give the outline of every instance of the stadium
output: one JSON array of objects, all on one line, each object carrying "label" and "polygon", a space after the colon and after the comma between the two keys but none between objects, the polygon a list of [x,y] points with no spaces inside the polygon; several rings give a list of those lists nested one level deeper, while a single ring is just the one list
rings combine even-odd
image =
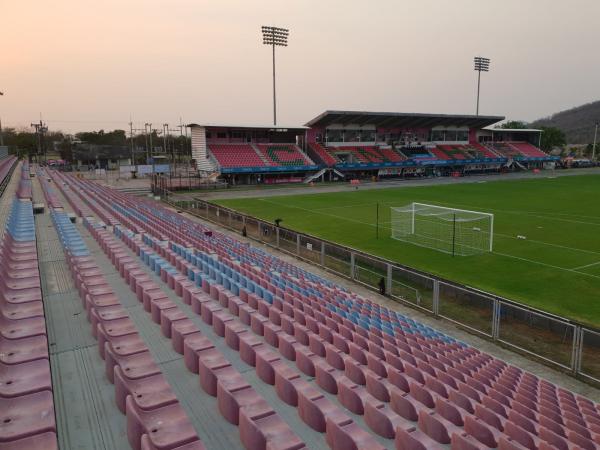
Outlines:
[{"label": "stadium", "polygon": [[[373,6],[349,2],[166,2],[104,2],[95,9],[74,0],[60,0],[51,6],[7,3],[2,31],[9,31],[1,78],[0,165],[0,450],[600,450],[600,174],[595,153],[599,119],[591,145],[588,106],[537,120],[511,120],[516,117],[534,118],[563,100],[596,93],[595,65],[572,59],[598,40],[592,33],[598,5],[552,5],[550,17],[562,26],[549,30],[547,16],[520,2],[474,6],[468,2],[383,2]],[[475,114],[464,114],[471,101],[456,62],[477,53],[474,45],[495,49],[500,68],[484,108],[504,115],[480,114],[481,75],[491,68],[488,57],[474,57],[477,86]],[[289,29],[255,25],[267,15],[298,30],[298,50],[277,56],[286,76],[276,84],[276,51],[288,46]],[[560,118],[579,140],[571,142],[558,126],[547,126]],[[257,35],[268,48],[269,65],[255,48]],[[277,95],[283,97],[283,122],[278,122]],[[273,122],[266,119],[272,88]],[[23,116],[40,115],[28,128]]]},{"label": "stadium", "polygon": [[265,126],[261,127],[190,124],[192,156],[199,172],[217,173],[231,184],[271,184],[361,178],[419,177],[433,174],[458,176],[507,170],[514,165],[522,169],[553,168],[559,157],[548,155],[538,148],[542,130],[532,129],[493,129],[493,125],[505,119],[501,116],[478,116],[345,111],[326,111],[302,126]]}]

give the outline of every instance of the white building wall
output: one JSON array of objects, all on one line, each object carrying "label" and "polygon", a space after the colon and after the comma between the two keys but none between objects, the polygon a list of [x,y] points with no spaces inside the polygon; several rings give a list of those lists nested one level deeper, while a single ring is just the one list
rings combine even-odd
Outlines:
[{"label": "white building wall", "polygon": [[205,127],[191,127],[191,145],[192,157],[196,162],[196,169],[203,172],[213,172],[218,169],[216,167],[209,157],[206,139]]}]

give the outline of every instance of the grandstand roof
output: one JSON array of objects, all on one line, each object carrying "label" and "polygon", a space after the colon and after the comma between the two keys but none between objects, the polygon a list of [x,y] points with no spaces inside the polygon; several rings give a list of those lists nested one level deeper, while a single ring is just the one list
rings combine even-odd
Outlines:
[{"label": "grandstand roof", "polygon": [[468,126],[474,128],[482,128],[506,119],[502,116],[486,116],[464,115],[435,114],[413,113],[385,112],[353,111],[332,111],[328,110],[308,122],[306,126],[313,127],[315,126],[326,127],[332,124],[343,124],[374,125],[377,127],[418,127],[441,126]]},{"label": "grandstand roof", "polygon": [[540,129],[536,129],[516,128],[498,128],[486,127],[485,129],[490,131],[497,132],[542,132],[544,131]]},{"label": "grandstand roof", "polygon": [[249,129],[272,130],[291,130],[303,131],[307,129],[307,126],[297,125],[259,125],[237,124],[201,124],[192,123],[185,125],[188,127],[222,128],[243,129]]}]

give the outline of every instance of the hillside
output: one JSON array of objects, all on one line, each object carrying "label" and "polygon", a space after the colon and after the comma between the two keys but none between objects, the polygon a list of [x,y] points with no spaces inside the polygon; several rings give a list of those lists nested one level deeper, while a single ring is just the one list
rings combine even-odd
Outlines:
[{"label": "hillside", "polygon": [[565,132],[567,139],[567,143],[574,144],[587,144],[593,142],[594,132],[594,126],[597,121],[600,121],[600,101],[596,101],[591,103],[586,104],[570,109],[556,113],[549,117],[539,119],[531,123],[532,127],[551,126],[559,128]]}]

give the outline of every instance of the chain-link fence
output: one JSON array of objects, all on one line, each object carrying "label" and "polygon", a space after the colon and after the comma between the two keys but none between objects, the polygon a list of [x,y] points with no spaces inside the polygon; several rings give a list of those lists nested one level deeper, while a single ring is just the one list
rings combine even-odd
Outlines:
[{"label": "chain-link fence", "polygon": [[456,324],[470,331],[569,372],[591,382],[600,384],[600,330],[595,330],[562,318],[553,316],[506,299],[439,278],[360,251],[288,229],[199,199],[191,202],[169,202],[169,192],[159,192],[167,202],[180,209],[240,233],[274,248],[321,267],[328,271],[353,280],[371,289],[383,292],[392,299]]}]

